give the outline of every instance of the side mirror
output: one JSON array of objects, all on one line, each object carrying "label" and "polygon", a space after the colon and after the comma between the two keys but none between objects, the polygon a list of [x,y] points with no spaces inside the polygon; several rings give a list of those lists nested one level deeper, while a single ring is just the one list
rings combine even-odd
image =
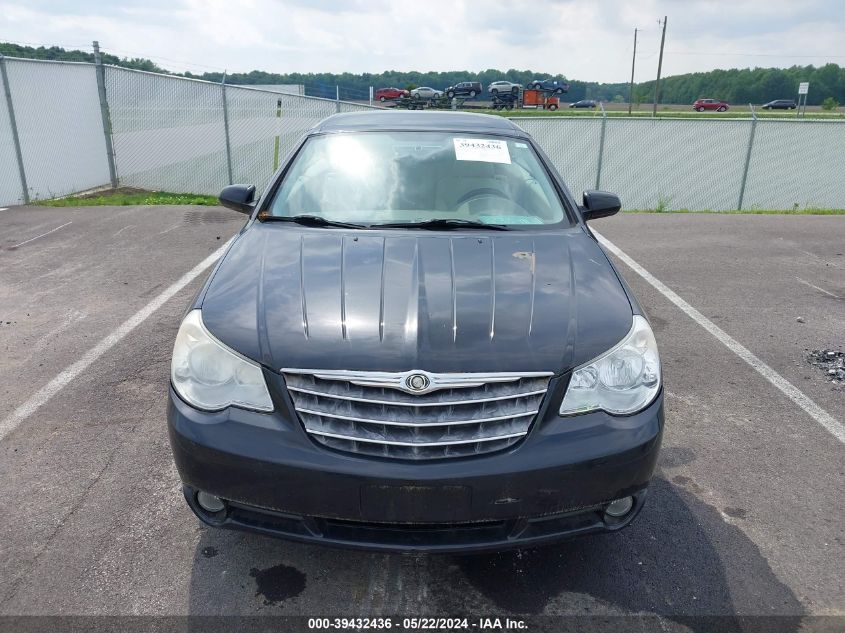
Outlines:
[{"label": "side mirror", "polygon": [[618,196],[608,192],[592,190],[583,191],[583,203],[582,214],[585,221],[613,215],[617,213],[621,208],[621,202]]},{"label": "side mirror", "polygon": [[236,211],[247,214],[251,214],[254,209],[255,203],[254,199],[257,188],[253,185],[234,184],[226,187],[222,190],[218,198],[221,205]]}]

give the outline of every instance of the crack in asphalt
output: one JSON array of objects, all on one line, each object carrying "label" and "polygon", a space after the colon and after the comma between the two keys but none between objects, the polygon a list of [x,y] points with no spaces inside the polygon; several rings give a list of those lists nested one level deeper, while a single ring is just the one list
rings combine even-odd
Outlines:
[{"label": "crack in asphalt", "polygon": [[13,580],[9,591],[6,596],[0,599],[0,610],[14,598],[23,583],[24,578],[38,565],[41,557],[53,542],[65,525],[85,503],[92,488],[97,484],[113,462],[118,451],[124,447],[126,443],[118,445],[110,451],[105,463],[85,488],[68,512],[63,515],[54,528],[40,546],[35,556],[31,558],[27,569]]}]

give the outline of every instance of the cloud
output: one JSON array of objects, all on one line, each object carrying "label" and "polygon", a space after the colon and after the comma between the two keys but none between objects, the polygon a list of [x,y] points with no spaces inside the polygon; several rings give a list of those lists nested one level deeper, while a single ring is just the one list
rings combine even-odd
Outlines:
[{"label": "cloud", "polygon": [[231,73],[256,69],[279,72],[379,72],[385,70],[480,70],[488,68],[528,68],[578,79],[624,82],[629,77],[634,27],[642,29],[638,42],[637,80],[647,80],[655,74],[660,33],[657,18],[669,15],[664,69],[665,75],[723,67],[785,66],[833,61],[845,63],[842,34],[845,23],[838,0],[806,0],[799,4],[782,0],[719,2],[692,0],[587,1],[581,0],[534,0],[530,2],[499,0],[427,0],[423,3],[373,0],[245,0],[235,3],[224,0],[118,0],[108,3],[90,1],[0,0],[0,39],[49,45],[87,46],[96,38],[105,51],[127,56],[145,56],[172,70],[228,69]]}]

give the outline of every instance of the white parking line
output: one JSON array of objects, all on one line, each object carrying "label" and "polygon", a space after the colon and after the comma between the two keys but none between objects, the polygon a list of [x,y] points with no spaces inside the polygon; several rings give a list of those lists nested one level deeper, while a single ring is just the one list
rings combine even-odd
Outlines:
[{"label": "white parking line", "polygon": [[707,318],[611,242],[598,233],[593,231],[600,243],[671,302],[738,356],[802,409],[841,442],[845,444],[845,426],[750,351]]},{"label": "white parking line", "polygon": [[8,210],[8,208],[4,207],[0,207],[0,212]]},{"label": "white parking line", "polygon": [[832,297],[840,300],[840,297],[833,293],[828,291],[805,280],[799,277],[795,277],[799,282],[809,287],[819,291]]},{"label": "white parking line", "polygon": [[175,282],[99,342],[75,362],[66,368],[19,407],[0,423],[0,442],[27,418],[48,401],[104,354],[142,323],[171,298],[200,275],[220,258],[234,238],[232,238]]},{"label": "white parking line", "polygon": [[16,248],[23,245],[55,232],[73,223],[70,221],[66,223],[51,230],[22,242],[14,245],[8,248]]}]

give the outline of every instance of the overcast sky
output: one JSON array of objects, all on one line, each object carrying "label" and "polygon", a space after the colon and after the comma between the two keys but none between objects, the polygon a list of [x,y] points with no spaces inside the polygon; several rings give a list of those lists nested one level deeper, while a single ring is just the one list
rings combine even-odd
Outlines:
[{"label": "overcast sky", "polygon": [[295,72],[379,72],[385,70],[435,70],[532,69],[539,72],[564,74],[569,78],[619,83],[629,79],[634,27],[640,28],[636,81],[650,80],[655,75],[660,35],[658,19],[668,14],[664,75],[731,67],[818,65],[831,61],[845,66],[845,2],[841,0],[708,0],[159,0],[0,0],[0,40],[90,50],[90,42],[97,38],[104,50],[122,56],[147,57],[169,70],[201,72],[208,70]]}]

